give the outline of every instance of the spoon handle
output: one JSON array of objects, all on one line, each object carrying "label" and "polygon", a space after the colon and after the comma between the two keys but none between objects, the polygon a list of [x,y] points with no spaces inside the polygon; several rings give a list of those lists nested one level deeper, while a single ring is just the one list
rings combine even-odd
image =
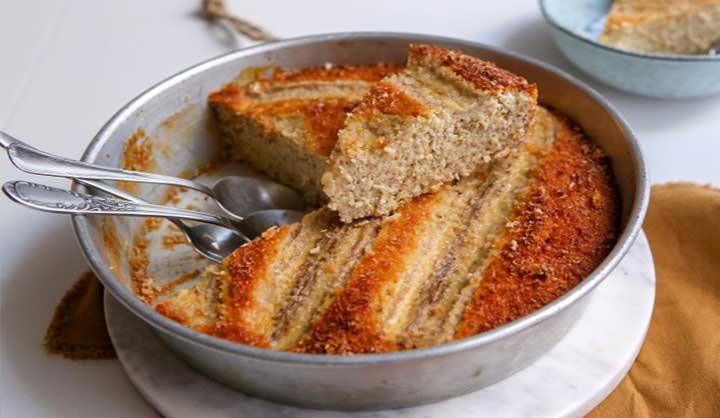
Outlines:
[{"label": "spoon handle", "polygon": [[205,186],[189,180],[170,176],[126,170],[95,165],[46,153],[18,140],[7,134],[0,131],[0,145],[5,148],[12,163],[21,170],[28,173],[35,174],[69,178],[81,178],[103,180],[113,180],[170,185],[183,187],[199,191],[212,197],[212,190]]},{"label": "spoon handle", "polygon": [[136,203],[143,204],[150,204],[150,203],[138,197],[103,182],[95,180],[91,180],[78,178],[74,178],[73,181],[84,186],[89,187],[109,194],[116,197]]},{"label": "spoon handle", "polygon": [[[97,180],[78,179],[74,179],[74,181],[84,186],[93,188],[109,194],[116,197],[136,203],[145,204],[148,202],[124,191]],[[186,231],[187,227],[183,222],[178,219],[172,218],[167,219],[183,231]]]},{"label": "spoon handle", "polygon": [[86,195],[72,191],[60,189],[25,181],[14,181],[3,184],[3,192],[12,200],[25,206],[38,210],[57,213],[80,215],[90,214],[169,218],[182,219],[213,224],[231,228],[228,221],[221,217],[206,213],[175,208],[145,203],[133,202],[117,199]]},{"label": "spoon handle", "polygon": [[[145,204],[145,201],[133,195],[99,181],[94,180],[74,179],[78,183],[103,191],[116,197],[140,204]],[[0,130],[0,147],[7,149],[13,144],[21,144],[25,147],[32,147],[27,144]],[[187,225],[178,219],[172,218],[167,219],[170,221],[183,231],[187,231]]]}]

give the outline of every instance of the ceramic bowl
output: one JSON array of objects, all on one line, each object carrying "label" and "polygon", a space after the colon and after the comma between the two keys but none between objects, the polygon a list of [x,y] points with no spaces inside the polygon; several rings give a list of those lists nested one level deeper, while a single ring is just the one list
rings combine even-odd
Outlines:
[{"label": "ceramic bowl", "polygon": [[603,30],[605,20],[613,0],[540,0],[540,6],[545,19],[550,25],[554,41],[565,56],[582,71],[596,79],[620,90],[644,96],[660,98],[692,98],[720,93],[720,55],[679,55],[638,53],[617,48],[600,43],[599,38]]}]

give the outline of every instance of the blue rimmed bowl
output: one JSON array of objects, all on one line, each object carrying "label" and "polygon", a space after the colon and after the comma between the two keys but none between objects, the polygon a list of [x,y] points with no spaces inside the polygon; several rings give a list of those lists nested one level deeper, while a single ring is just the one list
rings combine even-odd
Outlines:
[{"label": "blue rimmed bowl", "polygon": [[583,72],[596,79],[618,89],[640,95],[659,98],[689,98],[705,96],[720,93],[720,55],[680,55],[639,53],[616,48],[599,42],[599,37],[602,32],[605,19],[612,4],[612,0],[540,0],[540,6],[544,17],[551,27],[552,37],[563,54]]}]

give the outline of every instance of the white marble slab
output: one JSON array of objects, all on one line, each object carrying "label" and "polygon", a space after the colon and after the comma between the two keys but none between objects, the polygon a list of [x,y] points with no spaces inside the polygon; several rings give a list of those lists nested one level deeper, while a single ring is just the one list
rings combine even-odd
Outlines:
[{"label": "white marble slab", "polygon": [[182,362],[160,342],[150,327],[130,313],[108,294],[105,305],[108,327],[120,360],[128,376],[147,400],[167,418],[293,417],[334,418],[353,416],[358,418],[483,417],[529,417],[536,418],[581,417],[597,405],[612,391],[629,369],[641,347],[650,321],[655,295],[655,277],[651,254],[645,236],[641,235],[621,264],[594,292],[593,298],[577,324],[551,351],[526,369],[496,384],[471,394],[430,405],[396,410],[354,413],[310,410],[282,405],[246,396],[200,375]]}]

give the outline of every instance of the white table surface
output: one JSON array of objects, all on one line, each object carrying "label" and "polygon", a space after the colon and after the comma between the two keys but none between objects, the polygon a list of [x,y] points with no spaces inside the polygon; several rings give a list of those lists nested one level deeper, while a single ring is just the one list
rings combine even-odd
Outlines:
[{"label": "white table surface", "polygon": [[[226,39],[195,15],[199,0],[90,0],[18,1],[3,0],[0,5],[0,128],[50,152],[77,157],[98,129],[119,108],[143,89],[184,68],[242,45],[234,39]],[[116,361],[72,362],[44,353],[41,343],[54,306],[77,275],[86,268],[67,218],[34,212],[0,200],[0,233],[3,238],[0,275],[0,417],[158,417],[131,386]],[[585,79],[555,50],[534,0],[504,0],[499,2],[450,0],[272,1],[233,1],[230,8],[283,37],[348,30],[386,30],[430,33],[468,39],[496,45],[542,59]],[[639,137],[654,183],[683,180],[720,185],[720,170],[717,166],[720,152],[720,97],[687,101],[662,101],[631,96],[589,81],[625,115]],[[19,173],[2,157],[0,161],[0,180],[31,178]],[[47,183],[65,186],[68,181],[45,179]]]}]

